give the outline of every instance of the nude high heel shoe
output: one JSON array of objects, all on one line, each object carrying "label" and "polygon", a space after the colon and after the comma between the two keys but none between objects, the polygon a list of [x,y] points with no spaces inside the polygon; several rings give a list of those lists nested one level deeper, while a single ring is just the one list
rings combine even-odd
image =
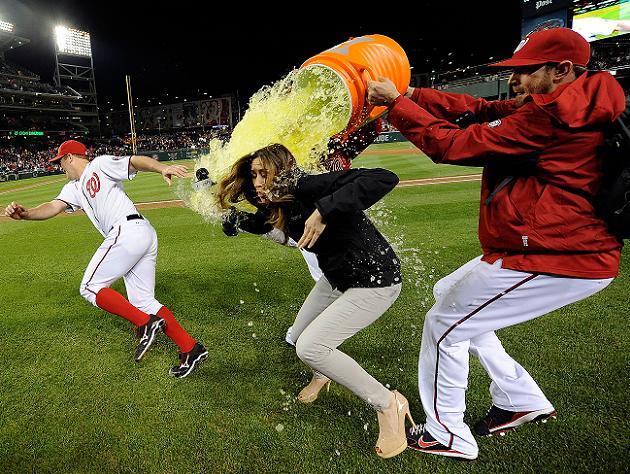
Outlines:
[{"label": "nude high heel shoe", "polygon": [[326,377],[313,377],[310,383],[302,389],[298,395],[298,400],[303,403],[311,403],[315,401],[318,397],[320,391],[325,386],[328,393],[330,386],[331,380]]},{"label": "nude high heel shoe", "polygon": [[407,417],[412,424],[414,423],[410,413],[408,400],[401,394],[394,390],[388,407],[382,411],[377,411],[377,415],[379,426],[379,437],[375,448],[378,455],[383,458],[390,458],[396,456],[406,449],[407,445],[407,441],[405,427],[405,417]]}]

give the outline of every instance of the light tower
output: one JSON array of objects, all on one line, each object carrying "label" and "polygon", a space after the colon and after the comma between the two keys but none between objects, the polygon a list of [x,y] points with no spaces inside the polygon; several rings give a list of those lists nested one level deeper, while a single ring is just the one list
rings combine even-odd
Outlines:
[{"label": "light tower", "polygon": [[83,99],[72,103],[73,110],[70,115],[70,120],[78,127],[87,131],[100,135],[100,126],[95,79],[91,47],[90,33],[63,26],[56,26],[55,31],[56,60],[54,82],[59,87],[66,86],[79,93]]}]

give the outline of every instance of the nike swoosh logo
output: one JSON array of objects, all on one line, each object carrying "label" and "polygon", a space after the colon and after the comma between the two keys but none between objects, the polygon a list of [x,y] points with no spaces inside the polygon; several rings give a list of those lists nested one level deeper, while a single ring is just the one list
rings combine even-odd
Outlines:
[{"label": "nike swoosh logo", "polygon": [[425,442],[422,437],[417,441],[418,446],[422,448],[427,448],[435,446],[441,444],[437,441]]}]

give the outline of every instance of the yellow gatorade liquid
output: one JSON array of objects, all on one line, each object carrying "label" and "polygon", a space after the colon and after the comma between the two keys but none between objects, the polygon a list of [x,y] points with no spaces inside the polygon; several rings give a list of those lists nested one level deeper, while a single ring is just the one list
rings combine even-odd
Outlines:
[{"label": "yellow gatorade liquid", "polygon": [[[319,163],[321,158],[327,156],[327,145],[330,137],[346,129],[351,113],[352,103],[346,86],[343,81],[335,72],[324,66],[312,66],[306,69],[292,71],[284,78],[269,86],[264,86],[251,97],[248,108],[242,119],[235,127],[229,141],[224,143],[217,139],[209,142],[209,153],[198,158],[195,162],[195,171],[199,168],[206,168],[212,181],[219,182],[228,172],[233,163],[243,156],[274,143],[285,145],[296,158],[298,166],[311,172],[322,171]],[[179,193],[191,209],[209,219],[219,218],[221,212],[215,204],[212,187],[197,191],[187,190]]]}]

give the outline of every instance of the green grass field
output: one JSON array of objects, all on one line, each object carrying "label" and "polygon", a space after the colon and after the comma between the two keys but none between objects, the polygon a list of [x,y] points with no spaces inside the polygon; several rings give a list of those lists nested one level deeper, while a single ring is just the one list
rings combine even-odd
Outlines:
[{"label": "green grass field", "polygon": [[[178,381],[167,376],[168,368],[176,362],[176,348],[163,334],[140,365],[133,362],[135,342],[128,323],[87,304],[78,293],[82,272],[102,239],[85,216],[60,217],[44,222],[15,222],[0,218],[0,358],[0,473],[370,473],[627,472],[630,455],[630,349],[627,253],[623,258],[621,276],[601,294],[536,320],[498,332],[505,348],[533,375],[560,413],[556,423],[526,427],[503,438],[480,439],[480,457],[474,462],[459,462],[408,451],[390,460],[382,460],[372,451],[379,431],[374,411],[338,384],[310,406],[296,403],[295,396],[311,375],[284,340],[284,334],[313,283],[299,253],[248,234],[230,238],[186,208],[143,210],[158,232],[160,245],[156,294],[174,312],[185,328],[208,347],[211,356],[191,377]],[[380,380],[407,395],[416,421],[424,420],[417,390],[417,362],[423,317],[431,303],[431,284],[480,252],[476,235],[479,183],[461,183],[395,189],[385,200],[385,207],[373,212],[383,231],[402,246],[405,285],[400,299],[380,320],[351,339],[342,348]],[[373,146],[360,165],[390,167],[404,179],[480,171],[433,166],[426,158],[390,153],[406,144]],[[62,186],[61,176],[21,181],[20,185],[43,185],[21,191],[0,182],[1,204],[16,200],[30,206],[53,198]],[[472,424],[489,407],[488,379],[478,362],[472,358],[466,420]],[[157,175],[142,175],[126,185],[134,201],[150,201],[177,198]]]}]

